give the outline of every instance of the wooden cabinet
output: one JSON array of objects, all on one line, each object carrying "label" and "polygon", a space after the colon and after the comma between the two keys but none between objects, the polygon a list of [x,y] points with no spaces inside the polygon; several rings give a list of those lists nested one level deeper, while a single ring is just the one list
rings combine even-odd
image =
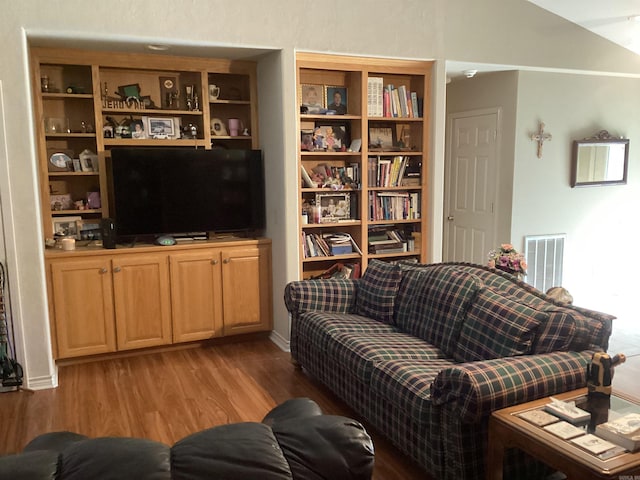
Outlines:
[{"label": "wooden cabinet", "polygon": [[112,258],[113,285],[117,339],[117,350],[125,350],[169,344],[172,342],[171,327],[171,306],[170,299],[168,258],[166,254],[146,253],[142,254],[120,255]]},{"label": "wooden cabinet", "polygon": [[271,330],[271,290],[270,286],[271,258],[269,245],[250,246],[206,249],[201,251],[180,252],[170,256],[173,308],[173,342],[196,340],[261,331]]},{"label": "wooden cabinet", "polygon": [[68,358],[166,345],[253,332],[268,331],[272,328],[271,242],[267,239],[253,240],[195,242],[171,247],[143,246],[114,250],[83,248],[68,252],[57,250],[47,252],[47,269],[56,358]]},{"label": "wooden cabinet", "polygon": [[271,289],[264,286],[270,285],[271,260],[270,251],[266,246],[258,246],[254,247],[240,247],[221,251],[222,267],[224,325],[224,335],[230,335],[269,330],[271,329]]},{"label": "wooden cabinet", "polygon": [[[300,137],[298,147],[301,176],[299,192],[302,218],[299,229],[300,247],[300,274],[303,279],[318,274],[338,262],[358,264],[362,272],[372,258],[393,260],[415,258],[423,262],[427,261],[428,213],[429,116],[432,62],[377,59],[306,53],[298,53],[297,58],[297,72]],[[326,246],[317,249],[315,243],[337,233],[349,234],[357,246],[352,251],[326,255]],[[390,93],[407,92],[401,109],[386,116],[382,109],[374,111],[376,97],[382,100],[385,89]],[[336,214],[339,201],[349,206],[349,215]],[[332,105],[336,93],[340,93],[343,107]],[[308,99],[307,93],[312,90],[319,93],[317,102]],[[385,250],[381,247],[387,239],[392,248]],[[409,108],[412,92],[416,101]]]},{"label": "wooden cabinet", "polygon": [[[43,230],[46,238],[52,238],[55,232],[68,234],[69,217],[79,217],[77,238],[91,238],[90,230],[96,228],[101,218],[109,216],[109,197],[108,166],[111,147],[181,146],[215,148],[258,149],[256,62],[250,61],[62,49],[34,48],[30,51],[43,219]],[[55,165],[50,160],[53,153],[63,153],[73,161]],[[95,162],[80,162],[80,154],[86,150],[97,155]],[[231,131],[229,122],[237,119],[238,131]],[[53,221],[57,219],[61,221],[56,228]]]},{"label": "wooden cabinet", "polygon": [[175,253],[170,255],[172,308],[173,324],[173,341],[178,342],[199,340],[221,336],[223,320],[222,298],[221,257],[220,250],[216,248]]},{"label": "wooden cabinet", "polygon": [[49,289],[55,317],[55,335],[58,357],[63,358],[112,352],[116,350],[116,342],[113,301],[113,288],[111,278],[111,263],[109,257],[98,257],[49,262]]}]

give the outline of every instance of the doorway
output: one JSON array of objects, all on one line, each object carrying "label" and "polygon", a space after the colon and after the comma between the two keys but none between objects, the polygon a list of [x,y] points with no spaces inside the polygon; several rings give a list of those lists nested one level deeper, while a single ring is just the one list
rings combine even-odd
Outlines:
[{"label": "doorway", "polygon": [[449,114],[447,120],[447,148],[445,174],[445,212],[443,252],[443,260],[448,261],[458,261],[485,264],[487,252],[495,246],[496,232],[496,194],[501,134],[501,108],[492,108]]}]

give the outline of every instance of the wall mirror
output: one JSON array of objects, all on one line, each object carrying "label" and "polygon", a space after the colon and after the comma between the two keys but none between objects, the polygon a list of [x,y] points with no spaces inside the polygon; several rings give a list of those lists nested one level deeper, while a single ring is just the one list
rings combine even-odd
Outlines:
[{"label": "wall mirror", "polygon": [[623,184],[627,183],[629,140],[612,136],[604,129],[592,137],[573,142],[571,187]]}]

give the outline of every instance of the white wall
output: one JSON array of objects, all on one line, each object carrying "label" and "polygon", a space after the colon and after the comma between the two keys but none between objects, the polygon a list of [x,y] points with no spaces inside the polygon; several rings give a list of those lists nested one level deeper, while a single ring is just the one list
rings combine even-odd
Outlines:
[{"label": "white wall", "polygon": [[[637,220],[637,207],[640,203],[640,118],[637,111],[640,106],[640,80],[636,79],[532,72],[520,72],[519,77],[512,224],[512,240],[521,239],[524,235],[566,233],[564,285],[573,295],[575,304],[600,310],[623,317],[635,293],[635,286],[640,259],[635,253],[635,244],[640,231]],[[601,129],[630,139],[628,185],[619,186],[571,188],[569,184],[572,141],[595,135]],[[536,144],[528,138],[537,129],[539,120],[546,124],[545,130],[553,135],[552,140],[544,143],[542,160],[536,157]]]},{"label": "white wall", "polygon": [[[29,388],[40,388],[55,384],[55,367],[51,359],[35,159],[29,83],[27,41],[33,37],[46,44],[47,39],[65,39],[77,47],[106,41],[164,43],[182,46],[268,48],[282,53],[266,55],[260,68],[269,83],[261,88],[261,137],[267,161],[277,162],[267,194],[269,233],[277,242],[274,248],[274,300],[277,334],[288,339],[287,321],[282,318],[282,290],[287,280],[297,278],[297,232],[294,221],[298,216],[295,189],[299,178],[295,163],[295,114],[294,55],[296,50],[344,53],[385,57],[468,60],[538,66],[640,72],[638,57],[584,32],[523,0],[397,0],[392,3],[380,0],[326,0],[320,3],[307,0],[238,0],[231,2],[216,0],[140,0],[136,2],[117,0],[90,2],[83,0],[25,0],[18,2],[4,2],[0,19],[0,39],[3,45],[0,72],[5,91],[6,135],[0,139],[0,149],[6,148],[6,158],[0,157],[0,194],[4,203],[9,263],[16,267],[13,278],[20,352]],[[443,167],[444,73],[440,65],[435,79],[433,102],[433,132],[438,136],[433,143],[431,173],[434,211],[441,212]],[[431,244],[437,246],[441,240],[441,228],[436,228]],[[432,226],[441,224],[440,218],[431,218]],[[282,122],[282,131],[277,131],[278,122]]]}]

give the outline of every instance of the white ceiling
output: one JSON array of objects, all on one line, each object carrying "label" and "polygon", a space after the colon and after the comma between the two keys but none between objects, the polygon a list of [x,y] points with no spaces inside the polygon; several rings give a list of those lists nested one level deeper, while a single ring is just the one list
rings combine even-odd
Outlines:
[{"label": "white ceiling", "polygon": [[[633,21],[628,18],[640,14],[640,0],[527,0],[535,5],[563,18],[640,55],[640,21]],[[446,61],[447,76],[454,81],[465,78],[464,71],[469,70],[476,70],[478,74],[500,71],[522,69],[523,67],[508,65],[480,64],[471,62]]]},{"label": "white ceiling", "polygon": [[640,0],[528,0],[532,3],[572,22],[640,55],[640,21],[629,20],[629,17],[640,15]]}]

